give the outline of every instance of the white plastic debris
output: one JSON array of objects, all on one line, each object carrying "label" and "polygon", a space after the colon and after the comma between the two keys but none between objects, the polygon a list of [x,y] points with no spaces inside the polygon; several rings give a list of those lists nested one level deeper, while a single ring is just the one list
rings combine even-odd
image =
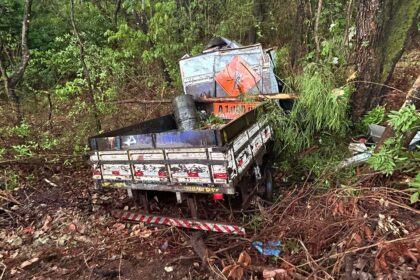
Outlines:
[{"label": "white plastic debris", "polygon": [[166,266],[165,265],[164,270],[169,273],[173,271],[173,267],[171,266]]}]

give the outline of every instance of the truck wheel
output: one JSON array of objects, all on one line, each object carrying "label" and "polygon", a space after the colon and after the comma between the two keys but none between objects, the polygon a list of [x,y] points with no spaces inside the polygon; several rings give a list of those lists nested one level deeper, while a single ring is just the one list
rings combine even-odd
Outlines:
[{"label": "truck wheel", "polygon": [[265,167],[264,170],[264,180],[265,178],[264,185],[264,191],[263,198],[268,201],[272,201],[273,199],[273,179],[271,171],[271,168],[267,167]]}]

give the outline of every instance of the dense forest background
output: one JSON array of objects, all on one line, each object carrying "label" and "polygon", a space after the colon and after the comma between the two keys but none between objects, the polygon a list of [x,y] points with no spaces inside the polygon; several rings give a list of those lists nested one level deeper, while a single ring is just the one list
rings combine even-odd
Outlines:
[{"label": "dense forest background", "polygon": [[[419,48],[418,1],[338,1],[320,0],[262,1],[258,0],[240,1],[181,1],[177,0],[159,1],[134,1],[130,0],[104,1],[27,1],[3,0],[0,4],[0,56],[3,85],[0,90],[2,128],[14,124],[35,125],[46,141],[69,143],[78,151],[83,148],[87,136],[100,130],[112,128],[159,115],[169,108],[158,104],[147,103],[148,100],[165,100],[182,92],[178,61],[184,54],[198,54],[212,36],[223,36],[237,41],[244,45],[259,42],[265,47],[277,47],[278,58],[277,75],[286,82],[285,91],[299,92],[299,77],[307,65],[314,64],[331,74],[333,87],[341,87],[353,79],[382,84],[389,82],[395,65],[404,51]],[[350,101],[355,109],[353,115],[356,119],[381,102],[388,88],[368,83],[352,83],[355,99]],[[369,2],[374,4],[375,9],[369,9]]]}]

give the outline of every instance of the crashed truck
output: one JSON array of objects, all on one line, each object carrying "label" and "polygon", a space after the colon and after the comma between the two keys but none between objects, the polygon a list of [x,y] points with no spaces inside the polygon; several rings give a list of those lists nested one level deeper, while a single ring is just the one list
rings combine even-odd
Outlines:
[{"label": "crashed truck", "polygon": [[[211,40],[201,54],[194,56],[185,55],[179,62],[182,78],[184,93],[173,100],[174,113],[94,136],[89,139],[90,159],[93,169],[93,179],[96,187],[126,189],[129,196],[137,200],[142,212],[116,210],[112,212],[113,216],[124,220],[234,234],[245,234],[243,227],[213,220],[203,220],[199,216],[197,198],[201,196],[212,196],[212,200],[222,200],[229,196],[241,196],[244,205],[252,193],[258,193],[267,199],[271,199],[273,190],[273,182],[267,156],[272,130],[258,115],[265,110],[264,96],[278,94],[281,84],[274,74],[275,60],[275,53],[273,49],[263,49],[261,44],[243,46],[224,38],[218,37]],[[150,192],[172,192],[178,203],[187,202],[189,217],[165,216],[152,211],[150,205]],[[200,124],[200,120],[210,116],[223,121],[216,125],[204,126]],[[254,184],[242,184],[243,179],[252,177]]]}]

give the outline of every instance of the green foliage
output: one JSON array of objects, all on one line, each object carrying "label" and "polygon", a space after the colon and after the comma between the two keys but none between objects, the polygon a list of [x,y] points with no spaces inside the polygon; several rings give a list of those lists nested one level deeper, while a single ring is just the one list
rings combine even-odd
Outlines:
[{"label": "green foliage", "polygon": [[51,150],[56,147],[60,144],[60,140],[53,136],[46,134],[42,139],[39,145],[43,150]]},{"label": "green foliage", "polygon": [[377,106],[367,113],[357,125],[357,129],[362,132],[366,132],[369,124],[381,124],[385,119],[385,107],[381,106]]},{"label": "green foliage", "polygon": [[298,78],[300,95],[298,100],[289,114],[284,112],[279,108],[274,105],[270,113],[266,115],[274,128],[274,135],[276,140],[281,142],[281,146],[289,152],[294,153],[313,145],[316,138],[323,133],[332,133],[337,136],[344,135],[348,127],[348,121],[347,114],[349,95],[349,89],[334,90],[334,80],[332,74],[328,69],[311,65],[305,69],[304,74]]},{"label": "green foliage", "polygon": [[368,164],[376,171],[380,171],[386,175],[391,175],[398,166],[405,162],[408,158],[403,154],[405,154],[401,147],[401,137],[393,137],[386,140],[378,152],[374,153],[368,160]]},{"label": "green foliage", "polygon": [[11,134],[14,135],[15,135],[21,138],[24,138],[28,136],[30,132],[30,126],[28,123],[24,122],[20,123],[22,124],[16,126],[11,129]]},{"label": "green foliage", "polygon": [[412,191],[413,193],[410,197],[410,202],[413,204],[419,201],[420,191],[420,173],[417,173],[417,175],[414,179],[414,180],[409,183],[409,186],[412,188],[409,188],[409,191]]},{"label": "green foliage", "polygon": [[389,118],[388,122],[392,128],[393,128],[396,133],[402,134],[408,131],[412,130],[420,125],[420,112],[417,112],[415,106],[413,105],[403,106],[399,111],[391,111],[387,118]]},{"label": "green foliage", "polygon": [[[31,126],[26,123],[12,129],[2,129],[2,135],[16,136],[23,139],[10,153],[18,156],[59,147],[67,147],[81,153],[85,150],[86,138],[94,132],[92,112],[96,112],[107,129],[123,122],[120,118],[116,119],[114,114],[118,112],[114,101],[135,98],[144,99],[167,98],[181,89],[178,61],[185,53],[198,54],[212,36],[224,36],[244,44],[260,42],[266,47],[278,46],[278,73],[292,88],[304,92],[308,103],[293,112],[295,121],[289,122],[278,115],[277,123],[286,123],[290,129],[284,134],[290,145],[294,145],[291,140],[296,138],[296,147],[307,147],[325,132],[337,133],[336,129],[341,117],[336,120],[330,119],[338,110],[320,114],[313,110],[318,106],[344,105],[341,98],[331,96],[325,99],[333,87],[332,71],[336,72],[345,60],[339,45],[345,25],[343,13],[346,1],[326,1],[327,9],[322,9],[320,35],[322,51],[321,59],[329,72],[324,88],[317,92],[315,88],[323,86],[320,82],[324,78],[325,70],[320,70],[312,80],[310,71],[305,71],[305,76],[296,77],[294,70],[301,69],[302,65],[289,66],[293,51],[292,42],[300,42],[299,51],[295,52],[295,61],[305,64],[306,60],[299,60],[305,53],[314,50],[313,41],[304,39],[313,37],[313,19],[306,15],[302,22],[302,29],[296,25],[296,1],[226,1],[220,0],[208,1],[196,0],[186,1],[166,0],[150,1],[122,0],[119,14],[115,14],[115,2],[107,0],[101,1],[75,1],[75,22],[83,43],[85,61],[91,77],[95,106],[91,105],[88,96],[89,88],[80,59],[80,47],[74,35],[69,18],[70,9],[68,1],[59,0],[51,2],[33,1],[28,42],[30,50],[30,60],[23,80],[17,87],[25,117],[30,120]],[[19,62],[20,50],[21,21],[23,13],[23,1],[5,0],[0,5],[0,37],[7,68],[11,69]],[[124,107],[132,119],[144,116],[134,113],[138,107]],[[55,131],[47,136],[43,135],[38,129]],[[321,102],[316,100],[316,95],[323,91]],[[38,141],[38,146],[28,143],[29,139]],[[0,97],[7,98],[1,86]],[[166,74],[170,76],[171,83],[167,83]],[[310,116],[306,117],[306,110]]]},{"label": "green foliage", "polygon": [[206,118],[203,123],[203,127],[214,126],[221,125],[225,124],[225,121],[220,117],[213,114],[212,114]]},{"label": "green foliage", "polygon": [[387,175],[392,175],[395,170],[406,170],[418,164],[415,154],[419,152],[408,152],[402,145],[402,141],[404,136],[408,131],[412,131],[416,129],[420,123],[420,113],[416,111],[414,105],[403,106],[399,111],[391,111],[388,115],[388,122],[395,132],[395,136],[387,139],[377,152],[374,153],[368,160],[368,164],[376,171],[382,172]]},{"label": "green foliage", "polygon": [[33,154],[31,150],[31,146],[26,144],[22,144],[20,145],[14,145],[11,147],[14,154],[15,158],[20,159],[18,158],[23,158],[32,156]]},{"label": "green foliage", "polygon": [[0,148],[0,159],[3,159],[5,154],[6,154],[6,148]]},{"label": "green foliage", "polygon": [[5,182],[5,190],[12,190],[16,188],[19,184],[19,175],[9,170],[5,170],[4,174],[1,174],[4,176]]}]

